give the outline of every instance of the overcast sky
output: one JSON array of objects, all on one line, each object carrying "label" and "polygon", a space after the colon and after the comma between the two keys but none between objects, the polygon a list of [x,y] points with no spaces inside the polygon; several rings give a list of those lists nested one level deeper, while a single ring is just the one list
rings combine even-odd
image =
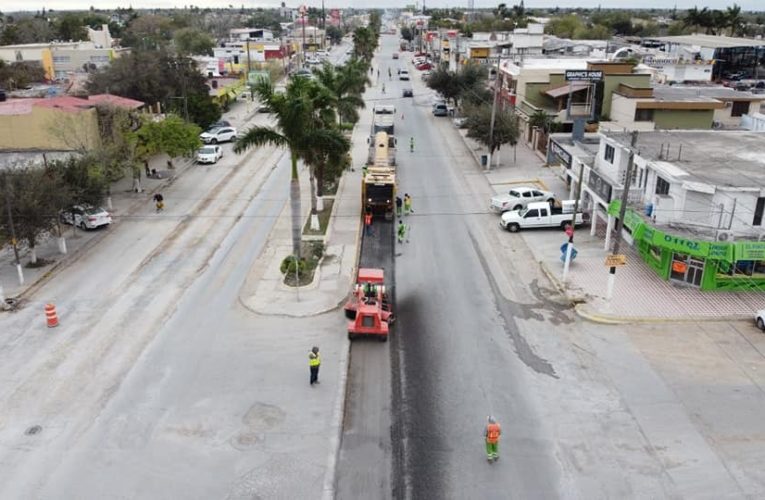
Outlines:
[{"label": "overcast sky", "polygon": [[[242,4],[246,7],[277,7],[280,1],[254,1],[199,0],[186,2],[169,0],[137,0],[133,1],[101,0],[2,0],[0,4],[0,12],[10,12],[16,10],[39,10],[43,8],[56,10],[87,9],[92,5],[97,5],[99,9],[105,9],[131,5],[135,8],[170,8],[191,5],[202,7],[225,7],[232,4],[238,7]],[[690,8],[694,6],[723,9],[736,3],[744,10],[765,10],[765,0],[738,0],[734,1],[724,0],[639,0],[529,0],[524,3],[528,7],[543,7],[558,6],[563,8],[570,7],[596,7],[600,5],[611,8],[633,8],[638,5],[643,8],[671,8],[674,4],[680,9]],[[342,7],[353,6],[359,8],[371,6],[376,7],[402,7],[414,1],[378,0],[325,0],[325,7]],[[450,0],[426,0],[426,7],[461,7],[467,5],[467,0],[458,1]],[[475,7],[480,8],[490,8],[503,1],[475,0]],[[286,3],[291,6],[303,3],[309,6],[321,6],[321,0],[306,0],[298,3],[293,0]],[[506,4],[513,5],[517,0],[504,0]]]}]

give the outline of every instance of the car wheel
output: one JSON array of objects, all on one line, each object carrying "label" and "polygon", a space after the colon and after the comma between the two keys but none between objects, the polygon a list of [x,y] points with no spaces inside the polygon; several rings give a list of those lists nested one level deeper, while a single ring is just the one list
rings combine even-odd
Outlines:
[{"label": "car wheel", "polygon": [[524,207],[523,206],[519,204],[515,206],[514,206],[512,210],[520,210]]},{"label": "car wheel", "polygon": [[549,198],[551,199],[546,200],[551,206],[555,205],[555,199],[553,198]]},{"label": "car wheel", "polygon": [[217,144],[218,142],[219,141],[215,138],[214,138],[210,140],[210,143],[213,144]]},{"label": "car wheel", "polygon": [[520,225],[516,223],[512,223],[508,224],[507,228],[509,232],[515,233],[520,231]]},{"label": "car wheel", "polygon": [[349,332],[348,335],[348,339],[352,341],[355,339],[355,335],[354,334]]},{"label": "car wheel", "polygon": [[83,230],[87,230],[87,227],[84,221],[81,221],[78,226],[79,228]]},{"label": "car wheel", "polygon": [[757,318],[756,322],[759,329],[765,331],[765,323],[762,318]]},{"label": "car wheel", "polygon": [[388,338],[388,336],[386,335],[381,335],[379,339],[380,342],[387,342]]}]

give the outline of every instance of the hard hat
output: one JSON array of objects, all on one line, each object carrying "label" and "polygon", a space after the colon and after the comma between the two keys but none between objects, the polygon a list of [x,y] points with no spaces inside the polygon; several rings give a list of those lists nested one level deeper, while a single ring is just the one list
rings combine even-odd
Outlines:
[{"label": "hard hat", "polygon": [[496,423],[496,421],[494,417],[492,416],[488,416],[487,419],[489,423]]}]

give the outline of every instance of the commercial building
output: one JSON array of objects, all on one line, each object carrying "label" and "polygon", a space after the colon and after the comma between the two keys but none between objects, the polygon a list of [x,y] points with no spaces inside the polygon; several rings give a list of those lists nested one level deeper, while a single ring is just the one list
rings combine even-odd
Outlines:
[{"label": "commercial building", "polygon": [[102,94],[82,98],[69,96],[45,98],[11,99],[0,103],[0,152],[36,151],[41,152],[50,151],[73,151],[90,149],[100,144],[97,105],[114,106],[129,110],[139,110],[145,106],[143,102],[107,94]]},{"label": "commercial building", "polygon": [[[759,40],[735,37],[694,34],[692,35],[657,37],[649,39],[662,46],[662,51],[671,56],[688,60],[715,61],[712,73],[712,80],[724,78],[728,73],[742,71],[757,73],[757,69],[765,57],[765,40]],[[753,73],[747,77],[757,77]]]},{"label": "commercial building", "polygon": [[765,240],[765,225],[765,135],[744,131],[665,131],[639,133],[634,151],[632,175],[626,177],[631,149],[631,135],[623,133],[592,134],[574,142],[570,135],[552,134],[548,151],[548,163],[559,166],[561,176],[567,180],[573,197],[582,183],[582,206],[592,214],[591,234],[605,220],[607,225],[605,248],[608,249],[625,184],[629,184],[628,206],[623,236],[661,278],[686,286],[697,287],[703,290],[765,290]]}]

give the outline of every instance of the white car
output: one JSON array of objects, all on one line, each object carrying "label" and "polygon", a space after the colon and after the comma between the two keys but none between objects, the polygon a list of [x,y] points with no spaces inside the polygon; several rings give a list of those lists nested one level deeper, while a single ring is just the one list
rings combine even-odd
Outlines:
[{"label": "white car", "polygon": [[764,331],[765,331],[765,309],[757,311],[755,318],[755,322],[758,328]]},{"label": "white car", "polygon": [[399,73],[399,80],[409,81],[409,74],[408,70],[404,69],[401,69]]},{"label": "white car", "polygon": [[222,147],[217,145],[210,145],[200,148],[197,152],[197,163],[214,164],[222,157],[223,153]]},{"label": "white car", "polygon": [[511,188],[507,193],[495,195],[491,198],[490,209],[495,212],[502,213],[511,210],[520,210],[526,207],[528,203],[535,202],[547,202],[554,204],[556,195],[552,192],[544,191],[536,187],[524,186]]},{"label": "white car", "polygon": [[222,142],[232,141],[236,139],[237,135],[237,130],[233,127],[214,127],[200,134],[200,139],[206,144],[215,144]]},{"label": "white car", "polygon": [[94,229],[103,226],[109,226],[112,222],[112,218],[110,214],[102,208],[93,207],[89,205],[76,205],[64,210],[60,212],[60,221],[67,224],[73,225],[82,229]]}]

